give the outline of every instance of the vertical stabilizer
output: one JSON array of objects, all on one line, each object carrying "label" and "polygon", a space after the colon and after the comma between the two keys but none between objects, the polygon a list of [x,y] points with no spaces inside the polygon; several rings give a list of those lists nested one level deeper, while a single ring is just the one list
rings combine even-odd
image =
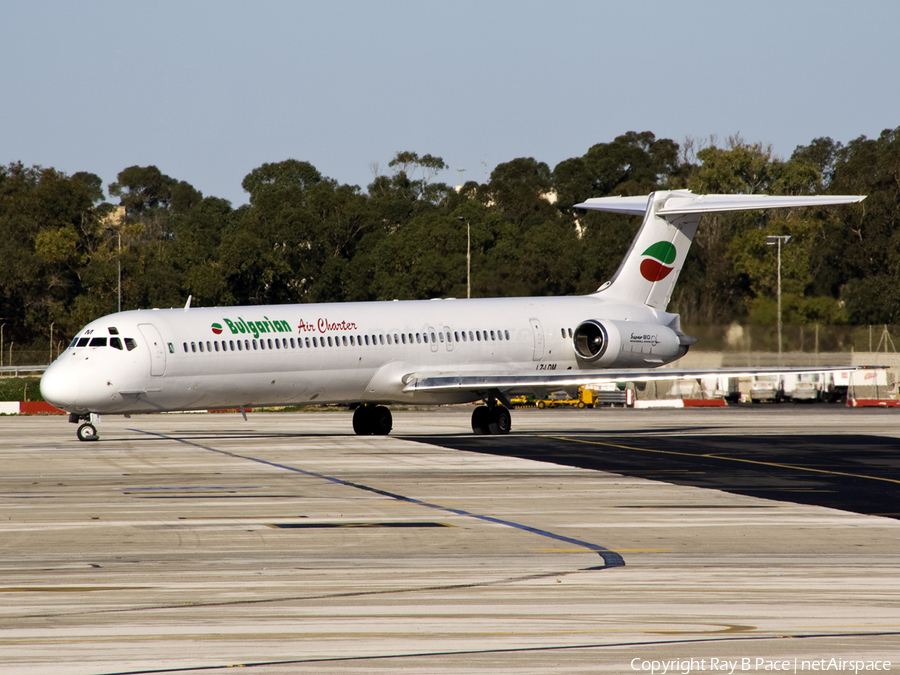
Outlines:
[{"label": "vertical stabilizer", "polygon": [[[643,199],[646,208],[644,220],[639,230],[619,268],[612,278],[598,290],[604,297],[625,303],[644,305],[665,311],[683,266],[700,219],[700,214],[691,213],[664,217],[658,211],[673,197],[690,195],[684,192],[656,192]],[[601,200],[590,200],[595,203]]]}]

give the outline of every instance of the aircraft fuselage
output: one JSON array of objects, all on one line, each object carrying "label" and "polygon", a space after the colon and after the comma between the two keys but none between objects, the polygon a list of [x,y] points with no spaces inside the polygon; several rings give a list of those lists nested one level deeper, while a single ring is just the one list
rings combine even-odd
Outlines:
[{"label": "aircraft fuselage", "polygon": [[[526,371],[560,371],[601,366],[580,360],[573,347],[572,332],[584,320],[599,319],[655,326],[664,331],[675,315],[643,307],[614,304],[595,296],[569,297],[411,301],[203,308],[129,311],[105,316],[87,325],[43,376],[44,397],[71,413],[123,414],[232,407],[362,402],[435,404],[473,401],[472,392],[409,392],[403,378],[411,373]],[[636,341],[619,345],[618,367],[667,364],[685,351],[673,349],[670,341],[647,339],[645,329]],[[110,344],[116,338],[121,349]]]}]

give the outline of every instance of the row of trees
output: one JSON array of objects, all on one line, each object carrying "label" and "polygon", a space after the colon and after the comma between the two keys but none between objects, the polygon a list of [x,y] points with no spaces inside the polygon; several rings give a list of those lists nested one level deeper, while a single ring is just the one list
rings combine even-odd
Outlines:
[{"label": "row of trees", "polygon": [[844,145],[822,137],[796,149],[787,161],[774,156],[768,147],[739,139],[676,142],[632,131],[551,167],[533,158],[520,158],[498,165],[486,183],[469,182],[457,189],[434,180],[447,166],[440,157],[401,151],[365,190],[327,178],[308,162],[289,160],[257,167],[242,181],[250,204],[234,209],[228,201],[202,194],[187,182],[171,178],[154,166],[126,168],[104,192],[100,177],[83,171],[70,176],[53,169],[14,163],[0,169],[0,315],[9,341],[46,344],[52,323],[57,337],[68,338],[92,318],[117,310],[117,266],[122,268],[123,309],[181,306],[191,294],[194,306],[428,298],[466,294],[466,222],[471,226],[473,297],[591,293],[614,272],[639,226],[639,218],[575,210],[572,205],[592,196],[645,194],[656,189],[688,188],[696,192],[869,195],[862,205],[790,212],[754,212],[707,217],[702,223],[671,306],[687,324],[775,323],[775,255],[764,243],[768,234],[791,234],[795,239],[783,250],[782,283],[785,323],[900,323],[900,132],[886,129],[877,139],[859,138]]}]

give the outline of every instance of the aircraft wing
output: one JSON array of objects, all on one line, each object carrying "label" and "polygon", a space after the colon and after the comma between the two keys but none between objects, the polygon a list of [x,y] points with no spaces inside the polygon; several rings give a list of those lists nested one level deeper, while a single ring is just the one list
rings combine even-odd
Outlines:
[{"label": "aircraft wing", "polygon": [[473,374],[467,373],[412,373],[404,377],[404,393],[466,391],[478,394],[493,390],[506,393],[513,393],[521,391],[561,389],[602,382],[664,381],[688,378],[754,376],[759,375],[817,373],[883,368],[881,366],[812,366],[806,367],[676,368],[632,369],[551,372],[543,371],[526,371]]}]

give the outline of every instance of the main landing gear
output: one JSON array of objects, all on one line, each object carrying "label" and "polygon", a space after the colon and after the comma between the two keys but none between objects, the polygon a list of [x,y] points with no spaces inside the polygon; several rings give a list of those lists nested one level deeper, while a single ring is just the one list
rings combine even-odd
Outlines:
[{"label": "main landing gear", "polygon": [[99,436],[95,424],[99,423],[99,416],[95,415],[79,415],[72,412],[67,420],[71,423],[85,422],[78,427],[76,434],[79,440],[84,442],[95,441],[99,440]]},{"label": "main landing gear", "polygon": [[358,435],[385,435],[389,434],[392,428],[392,416],[390,410],[383,406],[376,406],[369,404],[361,404],[355,409],[353,417],[353,430]]},{"label": "main landing gear", "polygon": [[479,435],[494,434],[508,434],[511,428],[511,413],[505,406],[497,404],[495,401],[493,405],[477,406],[472,415],[472,428],[474,433]]}]

